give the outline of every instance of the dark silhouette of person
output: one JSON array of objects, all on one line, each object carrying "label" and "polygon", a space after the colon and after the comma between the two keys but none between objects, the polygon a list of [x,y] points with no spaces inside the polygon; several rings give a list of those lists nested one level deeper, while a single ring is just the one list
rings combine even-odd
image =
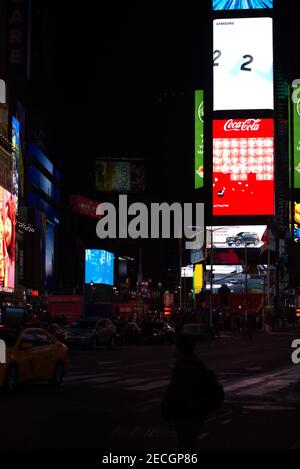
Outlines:
[{"label": "dark silhouette of person", "polygon": [[229,306],[229,299],[231,292],[228,286],[224,284],[219,288],[218,292],[222,306],[226,306],[225,307]]},{"label": "dark silhouette of person", "polygon": [[205,418],[205,413],[201,404],[200,392],[201,392],[202,377],[206,367],[194,352],[196,344],[194,339],[191,335],[183,333],[179,335],[176,342],[177,354],[177,360],[175,364],[170,383],[164,396],[162,403],[162,414],[165,420],[173,422],[177,436],[178,444],[181,449],[197,449],[198,445],[198,439],[201,433]]}]

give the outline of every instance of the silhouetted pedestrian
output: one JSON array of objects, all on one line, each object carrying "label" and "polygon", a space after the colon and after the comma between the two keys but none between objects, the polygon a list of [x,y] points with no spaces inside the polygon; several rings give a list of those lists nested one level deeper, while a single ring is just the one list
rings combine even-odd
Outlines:
[{"label": "silhouetted pedestrian", "polygon": [[177,436],[179,447],[184,450],[197,449],[198,445],[198,439],[201,433],[206,416],[211,411],[219,407],[223,401],[224,396],[223,392],[223,388],[219,385],[214,373],[208,370],[194,352],[196,344],[194,338],[188,334],[181,334],[177,339],[176,345],[177,349],[177,358],[171,380],[162,402],[162,412],[165,419],[173,422]]}]

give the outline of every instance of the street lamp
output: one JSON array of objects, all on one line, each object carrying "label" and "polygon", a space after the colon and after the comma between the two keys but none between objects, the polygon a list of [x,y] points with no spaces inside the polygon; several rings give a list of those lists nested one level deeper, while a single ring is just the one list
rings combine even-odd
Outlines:
[{"label": "street lamp", "polygon": [[209,230],[211,235],[210,237],[211,243],[210,263],[210,327],[213,327],[213,243],[213,233],[222,229],[224,229],[221,227],[213,229],[212,227],[210,228],[206,228],[208,232]]}]

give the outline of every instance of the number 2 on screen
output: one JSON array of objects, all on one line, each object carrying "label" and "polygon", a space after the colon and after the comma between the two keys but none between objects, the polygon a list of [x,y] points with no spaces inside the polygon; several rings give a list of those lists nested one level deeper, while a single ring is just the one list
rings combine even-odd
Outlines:
[{"label": "number 2 on screen", "polygon": [[[248,67],[254,60],[253,56],[249,54],[247,54],[243,56],[243,59],[246,61],[241,65],[240,70],[244,71],[248,71],[251,72],[252,70],[252,68]],[[219,50],[215,50],[214,53],[214,57],[213,64],[214,66],[218,66],[220,65],[218,61],[221,57],[222,56],[222,52]]]}]

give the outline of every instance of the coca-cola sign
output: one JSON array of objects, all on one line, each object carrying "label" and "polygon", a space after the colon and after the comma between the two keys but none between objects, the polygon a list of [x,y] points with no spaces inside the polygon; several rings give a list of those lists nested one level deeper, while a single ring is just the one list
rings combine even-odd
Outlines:
[{"label": "coca-cola sign", "polygon": [[250,131],[257,132],[261,129],[260,128],[261,119],[249,119],[240,121],[232,119],[230,119],[225,123],[224,127],[224,131],[227,132],[233,131],[240,132],[248,132]]}]

